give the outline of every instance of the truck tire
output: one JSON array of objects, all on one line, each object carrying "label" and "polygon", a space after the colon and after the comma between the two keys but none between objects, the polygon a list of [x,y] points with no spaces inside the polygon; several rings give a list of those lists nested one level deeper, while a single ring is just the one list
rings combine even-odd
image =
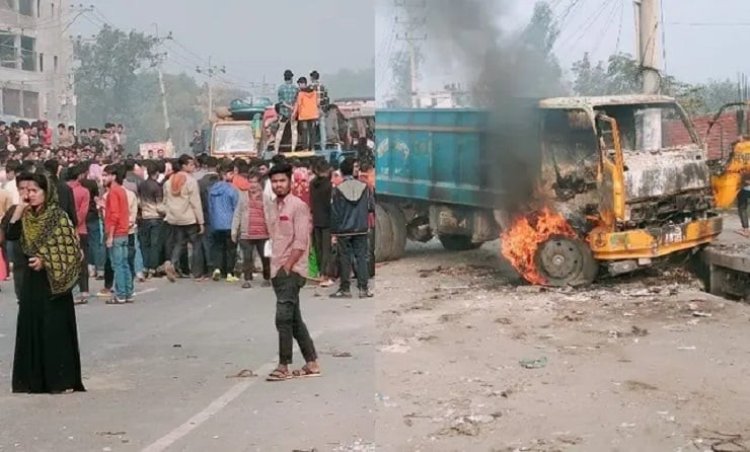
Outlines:
[{"label": "truck tire", "polygon": [[406,219],[404,214],[401,209],[394,205],[390,204],[384,203],[383,208],[387,213],[392,227],[393,239],[390,245],[389,260],[397,260],[403,257],[405,249],[407,236]]},{"label": "truck tire", "polygon": [[393,238],[391,222],[386,211],[380,204],[376,204],[376,218],[375,241],[375,262],[386,262],[390,257],[390,243],[392,242]]},{"label": "truck tire", "polygon": [[539,246],[535,259],[537,270],[547,281],[550,286],[560,287],[565,286],[584,287],[592,284],[598,275],[599,267],[598,263],[594,258],[589,246],[583,241],[566,237],[552,237]]},{"label": "truck tire", "polygon": [[470,236],[447,234],[443,234],[438,236],[441,243],[446,250],[453,251],[465,251],[477,249],[482,246],[482,243],[473,243]]}]

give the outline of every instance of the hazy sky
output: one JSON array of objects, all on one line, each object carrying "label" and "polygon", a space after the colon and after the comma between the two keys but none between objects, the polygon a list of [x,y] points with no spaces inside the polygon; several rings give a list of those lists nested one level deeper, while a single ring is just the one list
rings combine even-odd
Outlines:
[{"label": "hazy sky", "polygon": [[[312,68],[324,73],[347,67],[357,69],[368,67],[376,59],[378,96],[391,78],[388,68],[389,58],[403,43],[393,38],[399,30],[394,25],[394,3],[419,0],[232,0],[213,1],[198,0],[91,0],[97,12],[80,17],[72,28],[74,33],[91,34],[97,25],[106,20],[121,28],[152,32],[155,21],[163,35],[172,30],[177,41],[166,45],[170,55],[167,67],[173,71],[182,70],[193,73],[196,65],[206,66],[209,54],[216,65],[226,65],[227,73],[219,82],[240,84],[244,87],[263,80],[275,84],[280,80],[282,71],[288,67],[298,75],[307,74]],[[687,81],[695,82],[713,78],[735,78],[738,72],[750,72],[750,63],[739,50],[750,48],[750,0],[663,0],[667,72]],[[603,59],[617,50],[633,53],[635,48],[633,0],[549,0],[558,18],[575,3],[561,27],[562,32],[555,50],[566,70],[588,50],[596,59]],[[486,0],[504,2],[510,5],[508,15],[497,20],[511,27],[518,27],[526,23],[532,12],[534,0]],[[420,87],[434,89],[455,80],[439,59],[431,58],[427,65],[429,76],[422,74]]]},{"label": "hazy sky", "polygon": [[296,75],[307,75],[313,68],[322,73],[333,73],[342,68],[362,69],[371,66],[374,58],[374,0],[233,0],[210,1],[206,0],[88,0],[95,6],[95,12],[79,18],[72,29],[74,34],[91,35],[104,20],[126,30],[133,29],[153,33],[153,23],[158,23],[162,36],[171,30],[177,42],[165,45],[171,56],[167,64],[168,70],[195,73],[195,65],[207,66],[209,54],[216,65],[226,65],[227,74],[220,82],[237,82],[245,84],[263,81],[264,75],[268,82],[279,83],[286,68],[292,69]]},{"label": "hazy sky", "polygon": [[[750,72],[750,61],[739,51],[750,48],[750,0],[663,0],[665,32],[666,68],[669,73],[689,82],[699,82],[708,79],[735,79],[738,72]],[[633,54],[636,49],[633,0],[550,0],[556,16],[561,17],[568,8],[575,3],[565,22],[561,23],[561,33],[555,50],[565,70],[569,71],[572,62],[581,58],[585,52],[591,53],[594,59],[604,59],[617,50]],[[398,29],[394,24],[394,0],[377,0],[376,15],[376,59],[384,62],[404,44],[391,38]],[[420,89],[439,89],[443,84],[455,81],[455,74],[449,74],[440,58],[430,57],[425,64],[427,74],[421,74]],[[532,0],[501,0],[509,5],[507,17],[498,17],[498,22],[517,28],[528,22],[536,2]],[[387,93],[391,75],[387,70],[387,65],[378,65],[377,93],[379,97]]]}]

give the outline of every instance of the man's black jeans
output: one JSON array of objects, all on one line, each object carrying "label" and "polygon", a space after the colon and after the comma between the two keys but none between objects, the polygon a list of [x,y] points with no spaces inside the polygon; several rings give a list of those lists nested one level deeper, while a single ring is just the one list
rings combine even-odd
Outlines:
[{"label": "man's black jeans", "polygon": [[145,269],[150,270],[156,270],[162,264],[163,244],[164,237],[163,228],[163,221],[160,219],[142,219],[139,227],[141,248],[143,256]]},{"label": "man's black jeans", "polygon": [[354,263],[356,266],[356,274],[359,290],[368,290],[369,271],[368,264],[369,259],[368,238],[368,234],[359,234],[361,235],[338,236],[337,241],[339,248],[340,274],[340,290],[346,292],[350,292],[350,276],[352,272],[352,258],[354,258]]},{"label": "man's black jeans", "polygon": [[332,263],[331,228],[313,227],[313,247],[315,251],[321,276],[326,277],[332,277],[334,272],[331,267]]},{"label": "man's black jeans", "polygon": [[213,240],[213,250],[212,248],[213,258],[214,270],[218,269],[221,273],[222,277],[227,277],[228,274],[233,274],[235,270],[235,266],[237,257],[237,244],[232,241],[231,231],[227,230],[216,230],[212,232]]},{"label": "man's black jeans", "polygon": [[293,361],[293,340],[296,339],[305,361],[310,362],[318,360],[313,341],[301,316],[299,295],[301,288],[305,286],[306,279],[294,272],[288,273],[282,268],[272,280],[272,284],[277,298],[275,322],[279,337],[279,365],[290,365]]},{"label": "man's black jeans", "polygon": [[198,278],[202,276],[199,269],[200,265],[196,260],[196,250],[201,244],[201,237],[199,233],[200,229],[198,224],[184,226],[180,225],[171,225],[171,236],[170,254],[167,256],[174,267],[179,268],[183,252],[187,255],[187,244],[190,243],[192,245],[193,253],[192,272],[194,277]]}]

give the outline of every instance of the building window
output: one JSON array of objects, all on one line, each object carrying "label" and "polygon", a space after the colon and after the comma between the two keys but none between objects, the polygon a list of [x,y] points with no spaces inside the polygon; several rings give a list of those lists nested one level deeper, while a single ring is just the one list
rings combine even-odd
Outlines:
[{"label": "building window", "polygon": [[17,116],[21,117],[21,91],[19,90],[4,88],[3,91],[3,114],[8,115]]},{"label": "building window", "polygon": [[33,13],[32,0],[19,0],[19,5],[18,12],[22,15],[29,16],[33,16]]},{"label": "building window", "polygon": [[21,36],[21,50],[22,66],[22,70],[29,71],[36,71],[36,54],[35,50],[36,40],[35,38],[25,36]]},{"label": "building window", "polygon": [[41,53],[39,55],[39,72],[44,72],[44,55],[45,54]]},{"label": "building window", "polygon": [[54,59],[53,65],[54,63],[54,72],[57,72],[58,70],[58,56],[54,56],[53,61]]},{"label": "building window", "polygon": [[55,18],[55,5],[53,2],[51,5],[51,17],[54,18]]},{"label": "building window", "polygon": [[11,11],[16,11],[16,0],[5,0],[7,4],[8,9],[13,10]]},{"label": "building window", "polygon": [[15,46],[15,38],[13,35],[6,33],[0,33],[0,67],[17,69],[18,59],[17,50]]},{"label": "building window", "polygon": [[23,117],[30,118],[39,118],[39,93],[35,92],[27,91],[22,91],[23,107]]},{"label": "building window", "polygon": [[37,0],[36,8],[37,16],[37,17],[41,17],[41,10],[42,12],[41,4],[41,0]]}]

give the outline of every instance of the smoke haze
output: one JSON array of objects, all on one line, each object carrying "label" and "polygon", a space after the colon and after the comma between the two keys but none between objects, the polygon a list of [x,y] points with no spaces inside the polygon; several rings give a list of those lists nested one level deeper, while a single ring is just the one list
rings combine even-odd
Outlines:
[{"label": "smoke haze", "polygon": [[424,48],[429,53],[437,55],[467,80],[471,82],[471,91],[475,106],[489,110],[485,148],[485,174],[479,175],[484,185],[505,193],[497,202],[497,207],[514,212],[524,208],[531,202],[540,160],[537,136],[538,126],[534,106],[539,98],[561,94],[561,71],[551,51],[557,33],[553,25],[552,13],[546,4],[538,3],[531,23],[523,30],[505,30],[500,27],[501,19],[510,12],[515,0],[427,0],[426,7],[418,12],[424,15],[428,38]]}]

